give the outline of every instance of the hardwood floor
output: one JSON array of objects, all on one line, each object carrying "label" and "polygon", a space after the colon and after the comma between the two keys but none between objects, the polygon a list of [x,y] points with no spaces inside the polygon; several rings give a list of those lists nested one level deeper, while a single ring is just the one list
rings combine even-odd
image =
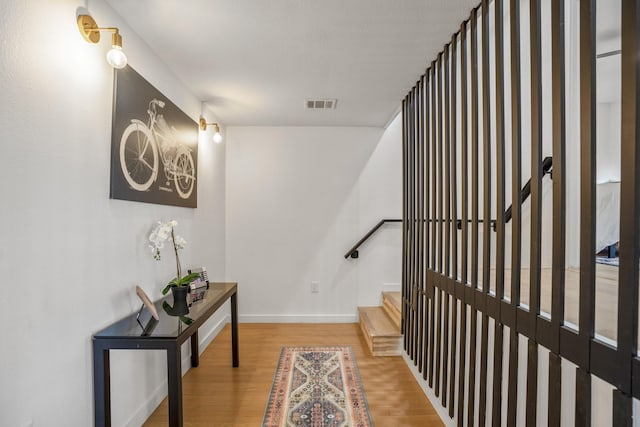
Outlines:
[{"label": "hardwood floor", "polygon": [[[613,341],[617,339],[617,315],[618,281],[619,267],[595,263],[595,290],[596,294],[595,303],[595,333]],[[565,282],[564,321],[577,326],[579,323],[579,310],[580,294],[579,290],[580,270],[576,268],[565,268]],[[540,300],[542,312],[551,313],[552,268],[542,268],[541,273],[541,293]],[[521,290],[522,300],[525,304],[529,301],[530,273],[529,268],[522,268],[521,273]],[[511,277],[511,269],[505,269],[505,283],[510,285]],[[491,269],[491,281],[495,284],[495,270]]]},{"label": "hardwood floor", "polygon": [[[373,421],[376,427],[443,426],[442,422],[422,391],[401,357],[373,357],[368,352],[364,338],[357,323],[349,324],[239,324],[240,356],[240,368],[231,368],[230,326],[226,326],[201,356],[199,368],[189,370],[183,378],[183,407],[185,427],[193,426],[222,427],[257,427],[261,424],[281,348],[287,346],[349,345],[353,347]],[[150,427],[167,425],[167,404],[166,398],[144,425]]]}]

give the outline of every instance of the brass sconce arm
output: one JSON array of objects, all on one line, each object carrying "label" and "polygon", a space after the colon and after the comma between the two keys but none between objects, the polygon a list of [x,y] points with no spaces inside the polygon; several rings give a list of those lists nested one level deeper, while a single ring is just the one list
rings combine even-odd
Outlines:
[{"label": "brass sconce arm", "polygon": [[122,50],[122,37],[117,27],[99,27],[94,19],[89,15],[79,15],[77,18],[77,23],[80,33],[87,42],[94,44],[100,42],[100,31],[107,31],[112,33],[112,49],[108,52],[107,57],[108,62],[115,68],[122,68],[127,65],[127,60],[126,56]]}]

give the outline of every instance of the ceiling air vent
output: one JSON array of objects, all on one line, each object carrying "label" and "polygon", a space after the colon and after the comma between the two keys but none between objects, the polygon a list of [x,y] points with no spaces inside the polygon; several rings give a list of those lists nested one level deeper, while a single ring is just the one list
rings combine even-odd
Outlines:
[{"label": "ceiling air vent", "polygon": [[305,105],[307,109],[335,109],[337,101],[336,99],[305,99]]}]

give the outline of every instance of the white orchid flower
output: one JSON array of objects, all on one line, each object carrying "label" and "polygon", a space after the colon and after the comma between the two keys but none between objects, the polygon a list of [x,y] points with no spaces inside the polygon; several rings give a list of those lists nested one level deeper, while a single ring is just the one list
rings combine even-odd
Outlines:
[{"label": "white orchid flower", "polygon": [[178,249],[184,249],[186,246],[186,240],[180,236],[176,235],[175,238],[175,244]]},{"label": "white orchid flower", "polygon": [[185,239],[179,236],[174,233],[174,227],[178,225],[177,220],[172,220],[165,222],[157,221],[148,238],[151,243],[149,246],[155,260],[161,260],[161,254],[160,250],[164,247],[164,242],[171,238],[176,259],[177,274],[177,278],[180,278],[181,274],[181,268],[178,253],[178,249],[184,249],[187,243]]}]

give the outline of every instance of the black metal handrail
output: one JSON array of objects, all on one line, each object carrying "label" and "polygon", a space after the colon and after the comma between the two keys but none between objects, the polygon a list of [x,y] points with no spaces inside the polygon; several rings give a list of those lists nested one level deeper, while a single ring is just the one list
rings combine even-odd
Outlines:
[{"label": "black metal handrail", "polygon": [[382,219],[362,238],[344,255],[345,260],[350,257],[355,259],[359,257],[358,248],[370,237],[383,225],[386,223],[395,223],[402,222],[402,219]]},{"label": "black metal handrail", "polygon": [[[549,156],[544,158],[542,165],[542,176],[548,175],[552,176],[552,158],[553,157]],[[522,189],[520,195],[521,193],[521,199],[520,204],[522,205],[526,199],[530,196],[531,190],[531,177]],[[505,224],[509,222],[512,218],[512,204],[505,212]]]},{"label": "black metal handrail", "polygon": [[[402,219],[382,219],[361,239],[344,255],[345,260],[350,257],[355,259],[359,257],[358,248],[385,223],[397,223],[402,222]],[[542,164],[542,176],[548,175],[552,176],[552,156],[544,157]],[[520,193],[521,197],[520,204],[522,204],[530,197],[531,191],[531,177],[523,187]],[[512,218],[512,204],[505,210],[504,217],[505,224],[509,222]],[[490,223],[491,228],[496,231],[497,220],[491,218]],[[445,219],[438,220],[426,219],[423,222],[450,222],[449,220]],[[457,229],[462,229],[462,219],[455,219]],[[484,219],[478,219],[477,222],[482,223]],[[472,222],[472,220],[468,218],[467,222]]]},{"label": "black metal handrail", "polygon": [[[542,174],[543,178],[546,175],[552,176],[552,156],[547,156],[549,157],[545,157],[542,163]],[[522,189],[520,193],[521,197],[520,204],[522,205],[531,194],[531,177],[525,184]],[[504,220],[505,224],[509,222],[512,218],[512,209],[513,205],[510,205],[505,211],[504,216]],[[496,231],[497,220],[493,219],[490,221],[493,231]],[[462,220],[456,220],[456,225],[458,229],[462,229]],[[481,218],[478,222],[484,222]],[[473,222],[470,219],[466,222]]]}]

